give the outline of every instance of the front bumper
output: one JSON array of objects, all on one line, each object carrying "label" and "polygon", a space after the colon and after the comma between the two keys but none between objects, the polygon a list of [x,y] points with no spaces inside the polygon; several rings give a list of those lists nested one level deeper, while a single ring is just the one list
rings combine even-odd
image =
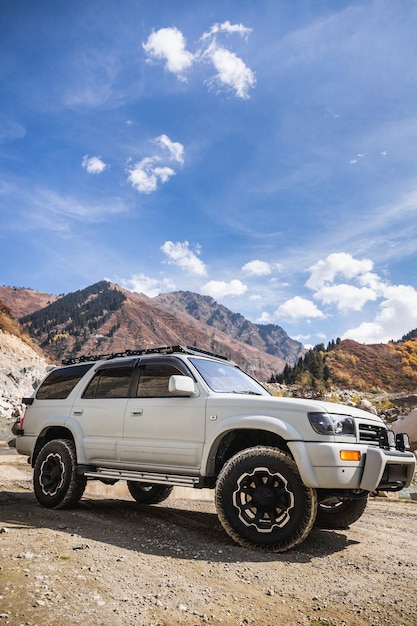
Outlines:
[{"label": "front bumper", "polygon": [[[396,491],[408,486],[412,481],[416,466],[416,458],[412,452],[401,452],[392,449],[387,450],[374,446],[324,442],[298,442],[287,442],[299,470],[301,479],[306,486],[319,489],[364,490],[368,491],[383,490]],[[340,452],[345,450],[360,451],[361,457],[359,461],[341,461]]]},{"label": "front bumper", "polygon": [[393,450],[388,450],[368,447],[366,455],[365,464],[360,486],[363,490],[372,491],[376,490],[385,491],[398,491],[405,487],[409,486],[413,478],[416,467],[416,460],[415,455],[411,452],[400,452]]}]

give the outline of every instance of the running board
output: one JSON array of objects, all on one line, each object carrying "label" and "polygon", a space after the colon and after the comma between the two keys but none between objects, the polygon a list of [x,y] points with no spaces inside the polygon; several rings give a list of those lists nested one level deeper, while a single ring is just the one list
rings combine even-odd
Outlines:
[{"label": "running board", "polygon": [[162,484],[167,484],[177,486],[198,487],[201,479],[197,477],[182,476],[165,474],[157,474],[145,472],[104,468],[83,468],[82,466],[78,468],[81,474],[89,478],[99,479],[122,480]]}]

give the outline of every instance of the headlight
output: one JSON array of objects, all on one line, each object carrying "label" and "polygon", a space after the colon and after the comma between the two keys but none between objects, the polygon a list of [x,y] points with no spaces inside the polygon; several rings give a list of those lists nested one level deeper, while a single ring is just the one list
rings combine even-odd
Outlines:
[{"label": "headlight", "polygon": [[318,434],[325,435],[351,435],[355,434],[354,421],[352,417],[345,415],[341,415],[325,413],[308,413],[309,420],[312,427]]}]

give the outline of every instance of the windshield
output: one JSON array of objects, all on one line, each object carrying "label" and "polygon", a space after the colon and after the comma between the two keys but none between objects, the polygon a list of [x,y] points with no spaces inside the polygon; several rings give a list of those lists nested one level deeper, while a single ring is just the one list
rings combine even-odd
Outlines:
[{"label": "windshield", "polygon": [[270,395],[268,391],[261,386],[258,382],[236,367],[228,364],[201,358],[191,358],[189,359],[199,372],[204,380],[211,389],[216,392],[229,393],[259,395]]}]

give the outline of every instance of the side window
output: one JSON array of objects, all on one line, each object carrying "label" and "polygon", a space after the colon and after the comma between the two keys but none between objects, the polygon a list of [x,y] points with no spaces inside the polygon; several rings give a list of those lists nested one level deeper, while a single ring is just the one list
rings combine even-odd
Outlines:
[{"label": "side window", "polygon": [[84,363],[86,364],[65,367],[54,369],[43,382],[38,390],[36,395],[37,399],[66,399],[71,392],[84,375],[93,365],[93,363]]},{"label": "side window", "polygon": [[141,366],[137,393],[137,397],[172,397],[168,388],[169,380],[172,375],[184,375],[184,373],[171,364],[165,363],[149,363]]},{"label": "side window", "polygon": [[99,398],[128,398],[130,380],[132,371],[132,367],[113,367],[111,368],[103,368],[97,371],[84,392],[82,397],[86,399]]}]

